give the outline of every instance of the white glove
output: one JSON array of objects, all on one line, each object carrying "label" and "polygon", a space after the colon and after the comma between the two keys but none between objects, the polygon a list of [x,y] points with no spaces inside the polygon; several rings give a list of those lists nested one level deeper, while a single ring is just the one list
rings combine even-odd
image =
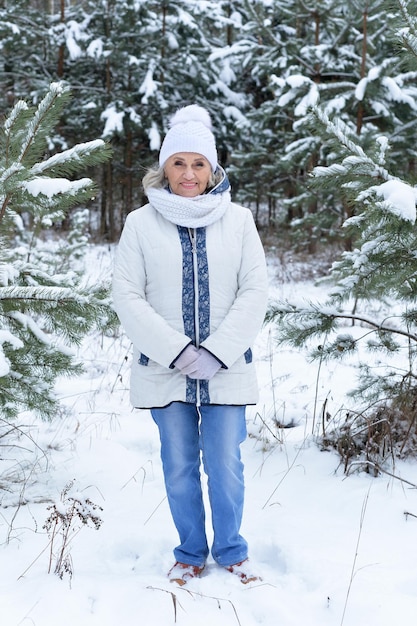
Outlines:
[{"label": "white glove", "polygon": [[173,362],[174,366],[180,370],[183,374],[187,374],[189,371],[183,371],[184,367],[186,369],[191,367],[192,372],[192,365],[196,362],[199,357],[199,353],[197,348],[193,344],[189,344],[176,360]]},{"label": "white glove", "polygon": [[190,379],[206,380],[210,380],[222,366],[221,362],[209,352],[203,348],[198,348],[198,358],[188,367],[180,371],[188,375]]}]

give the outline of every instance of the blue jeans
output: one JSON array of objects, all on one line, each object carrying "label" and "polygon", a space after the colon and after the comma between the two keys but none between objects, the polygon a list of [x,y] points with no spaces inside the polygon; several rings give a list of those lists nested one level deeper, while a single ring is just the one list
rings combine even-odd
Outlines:
[{"label": "blue jeans", "polygon": [[159,429],[161,444],[161,457],[169,506],[180,538],[180,545],[173,550],[176,561],[199,566],[203,565],[209,553],[205,525],[205,515],[200,474],[201,452],[204,470],[208,477],[208,492],[211,510],[214,539],[211,552],[214,559],[220,566],[227,566],[247,559],[247,543],[240,533],[244,499],[243,465],[240,454],[240,445],[246,437],[245,406],[206,405],[198,406],[191,404],[174,402],[167,407],[151,410],[152,416]]}]

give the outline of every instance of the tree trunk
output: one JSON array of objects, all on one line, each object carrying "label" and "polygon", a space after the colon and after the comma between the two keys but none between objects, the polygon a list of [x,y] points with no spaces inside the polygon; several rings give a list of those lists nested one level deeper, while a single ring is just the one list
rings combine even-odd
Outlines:
[{"label": "tree trunk", "polygon": [[116,237],[116,233],[114,216],[113,203],[113,170],[112,163],[110,160],[107,164],[107,206],[108,222],[107,237],[109,241],[115,241]]},{"label": "tree trunk", "polygon": [[[320,15],[318,11],[316,11],[313,13],[315,28],[315,47],[319,46],[320,42],[320,25],[321,27]],[[314,83],[321,83],[321,65],[317,62],[314,67]]]},{"label": "tree trunk", "polygon": [[[125,196],[124,205],[121,218],[125,216],[130,213],[133,207],[133,141],[133,137],[132,130],[129,128],[126,133],[125,162],[125,173],[126,171],[125,180]],[[122,218],[120,221],[122,222]]]},{"label": "tree trunk", "polygon": [[111,159],[105,164],[103,165],[102,174],[101,197],[100,223],[99,228],[99,232],[100,240],[114,241],[117,235],[115,231],[113,211],[113,169]]},{"label": "tree trunk", "polygon": [[[65,44],[61,44],[59,47],[58,54],[57,77],[62,78],[64,74],[64,66],[65,48]],[[60,19],[62,25],[65,21],[65,0],[60,0]]]},{"label": "tree trunk", "polygon": [[[362,55],[360,73],[360,79],[364,78],[366,71],[367,44],[367,29],[368,11],[366,6],[363,15],[363,34],[362,51]],[[359,103],[357,117],[357,124],[356,129],[357,135],[360,135],[363,123],[364,111],[363,99]]]}]

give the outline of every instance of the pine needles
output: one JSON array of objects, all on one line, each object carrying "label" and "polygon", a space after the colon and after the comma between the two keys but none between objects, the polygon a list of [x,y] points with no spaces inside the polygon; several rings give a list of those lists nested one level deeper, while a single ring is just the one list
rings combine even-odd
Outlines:
[{"label": "pine needles", "polygon": [[[76,350],[85,335],[95,329],[105,332],[117,322],[109,300],[109,285],[105,283],[86,285],[83,278],[82,257],[88,240],[86,236],[87,216],[84,209],[69,215],[69,210],[87,202],[96,192],[96,186],[90,178],[74,178],[77,172],[107,160],[110,155],[109,147],[100,139],[73,146],[59,153],[48,155],[47,138],[52,135],[70,96],[69,88],[62,83],[52,83],[48,92],[35,108],[22,101],[17,102],[5,121],[0,139],[0,234],[2,243],[0,257],[0,415],[11,420],[22,410],[29,409],[47,418],[52,417],[58,409],[53,385],[59,376],[75,376],[81,373],[82,365],[77,358]],[[63,246],[46,236],[53,226],[67,218],[70,225],[67,243]]]}]

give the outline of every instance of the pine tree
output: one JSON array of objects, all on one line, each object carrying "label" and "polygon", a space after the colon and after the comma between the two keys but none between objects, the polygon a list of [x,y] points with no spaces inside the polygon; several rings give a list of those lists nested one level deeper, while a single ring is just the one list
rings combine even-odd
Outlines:
[{"label": "pine tree", "polygon": [[[45,76],[66,81],[76,96],[65,109],[55,136],[55,143],[76,143],[100,129],[103,138],[112,143],[113,159],[102,166],[100,190],[100,236],[113,240],[117,238],[126,214],[144,201],[141,185],[142,176],[148,166],[155,163],[161,139],[167,129],[168,121],[177,108],[195,101],[207,107],[211,112],[222,164],[226,165],[234,148],[240,141],[247,99],[242,89],[241,70],[242,55],[247,48],[243,29],[249,17],[243,0],[195,3],[189,1],[117,0],[85,1],[74,3],[48,3],[49,11],[36,0],[19,0],[13,8],[7,6],[0,15],[5,20],[0,23],[5,44],[0,46],[0,78],[3,60],[6,69],[8,56],[15,58],[16,46],[20,45],[20,55],[30,59],[30,72],[26,65],[25,84],[17,72],[4,72],[3,76],[14,81],[11,99],[18,97],[26,90],[39,99],[43,93]],[[27,10],[36,10],[36,28],[32,30],[28,23],[26,38],[20,38]],[[14,48],[9,55],[8,38],[12,38]],[[29,37],[37,37],[35,44]]]},{"label": "pine tree", "polygon": [[[229,168],[235,197],[246,204],[268,207],[268,222],[291,232],[298,243],[313,252],[318,242],[342,237],[341,225],[349,213],[337,189],[323,193],[309,186],[311,168],[333,162],[333,148],[323,133],[320,137],[309,125],[309,107],[319,101],[329,116],[337,115],[361,137],[361,141],[371,146],[379,132],[396,138],[388,156],[397,176],[414,175],[416,160],[413,153],[416,139],[413,103],[415,70],[400,66],[398,47],[389,33],[395,20],[408,24],[400,2],[388,3],[384,0],[315,0],[309,3],[304,0],[229,0],[194,2],[187,0],[84,0],[80,2],[45,2],[38,0],[17,0],[0,6],[0,81],[4,87],[0,95],[0,111],[8,111],[17,100],[30,93],[34,100],[40,100],[51,80],[64,80],[76,96],[66,107],[54,136],[55,145],[73,145],[98,134],[111,143],[114,157],[91,174],[102,179],[95,203],[100,219],[100,237],[116,240],[126,214],[144,201],[141,185],[143,171],[156,161],[159,145],[173,111],[194,101],[208,108],[212,115],[221,163]],[[343,243],[348,248],[351,243],[348,238]]]},{"label": "pine tree", "polygon": [[[341,190],[351,217],[345,220],[344,227],[349,232],[354,245],[332,267],[329,278],[330,285],[329,298],[325,303],[307,303],[303,306],[287,302],[272,305],[268,318],[278,323],[280,340],[294,346],[310,346],[310,356],[323,362],[355,354],[361,358],[357,387],[350,393],[357,401],[357,410],[347,414],[335,445],[340,446],[342,436],[356,454],[365,446],[367,459],[378,466],[391,454],[416,453],[417,431],[415,417],[417,402],[417,270],[416,202],[417,195],[413,177],[401,178],[391,155],[396,148],[395,137],[375,133],[373,142],[363,142],[352,127],[336,117],[331,118],[318,107],[314,115],[314,125],[324,127],[329,145],[334,147],[334,163],[325,167],[317,167],[313,170],[314,182],[324,192],[335,188]],[[398,33],[399,39],[412,55],[417,67],[417,17],[409,15],[405,1],[399,0],[408,23]]]},{"label": "pine tree", "polygon": [[317,242],[343,236],[341,224],[349,216],[337,188],[321,193],[320,189],[310,187],[310,172],[317,165],[325,165],[334,159],[334,145],[330,145],[325,134],[319,135],[309,122],[311,107],[318,103],[331,116],[341,118],[366,143],[371,144],[379,133],[384,132],[397,138],[390,157],[398,175],[408,174],[415,161],[412,156],[414,138],[413,72],[401,71],[397,45],[393,43],[390,28],[399,14],[398,8],[388,7],[383,0],[343,2],[339,0],[319,0],[309,3],[299,0],[271,3],[260,0],[247,4],[253,15],[245,33],[253,42],[250,74],[256,81],[245,141],[233,160],[235,177],[249,181],[241,190],[242,201],[268,204],[269,208],[269,221],[291,229],[300,244],[307,245],[312,253]]},{"label": "pine tree", "polygon": [[[53,224],[63,220],[70,208],[85,204],[97,190],[91,178],[75,178],[77,172],[105,161],[109,156],[109,149],[102,140],[90,141],[48,156],[48,150],[55,127],[69,98],[69,89],[62,83],[52,83],[48,92],[35,108],[22,100],[18,101],[4,122],[0,142],[0,414],[7,419],[15,417],[19,411],[29,409],[47,418],[54,416],[58,404],[54,392],[54,383],[59,375],[78,375],[83,370],[75,350],[85,335],[95,328],[104,330],[116,320],[109,303],[108,287],[103,284],[88,285],[83,281],[81,268],[76,272],[74,260],[68,258],[68,246],[56,246],[50,232]],[[79,223],[83,219],[80,213],[72,231],[74,235],[70,243],[77,259],[84,242]]]},{"label": "pine tree", "polygon": [[43,94],[49,85],[50,78],[48,62],[44,55],[48,47],[45,43],[48,33],[48,26],[44,20],[44,13],[33,6],[32,0],[16,0],[12,2],[3,3],[0,7],[0,82],[2,89],[0,96],[0,114],[5,114],[17,100],[23,97],[31,90],[38,88]]}]

